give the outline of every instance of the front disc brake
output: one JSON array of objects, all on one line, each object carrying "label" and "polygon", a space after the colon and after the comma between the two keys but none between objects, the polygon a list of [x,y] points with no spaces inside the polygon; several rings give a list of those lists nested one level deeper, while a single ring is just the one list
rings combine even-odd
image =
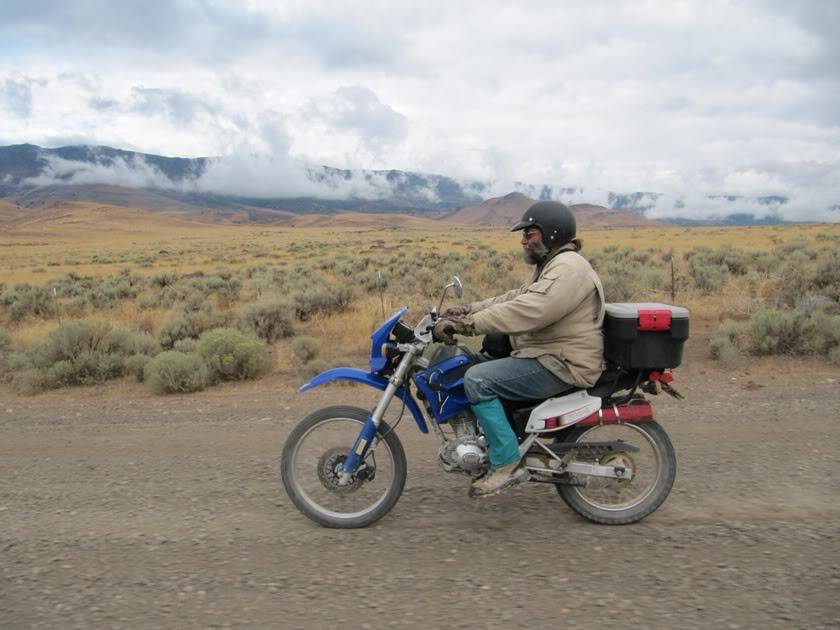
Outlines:
[{"label": "front disc brake", "polygon": [[339,485],[340,477],[346,457],[349,448],[335,447],[324,452],[318,462],[318,476],[321,483],[326,489],[337,494],[348,494],[358,489],[368,477],[372,478],[371,474],[363,475],[364,469],[357,471],[345,485]]}]

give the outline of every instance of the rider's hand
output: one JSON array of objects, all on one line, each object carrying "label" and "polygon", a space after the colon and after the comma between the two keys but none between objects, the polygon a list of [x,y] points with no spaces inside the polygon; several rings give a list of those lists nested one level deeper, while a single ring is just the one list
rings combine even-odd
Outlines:
[{"label": "rider's hand", "polygon": [[447,345],[454,345],[456,341],[453,336],[455,330],[455,326],[452,320],[441,318],[435,325],[432,332],[433,340],[439,342],[445,343]]},{"label": "rider's hand", "polygon": [[474,333],[474,325],[470,317],[452,317],[450,318],[442,318],[438,321],[433,330],[433,339],[451,345],[455,343],[454,334],[471,335]]},{"label": "rider's hand", "polygon": [[470,313],[470,305],[461,305],[459,306],[455,306],[449,307],[443,311],[440,315],[442,317],[462,317]]}]

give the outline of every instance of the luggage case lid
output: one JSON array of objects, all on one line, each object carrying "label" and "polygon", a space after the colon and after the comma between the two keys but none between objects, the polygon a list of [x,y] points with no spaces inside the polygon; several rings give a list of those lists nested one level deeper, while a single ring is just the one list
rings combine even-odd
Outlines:
[{"label": "luggage case lid", "polygon": [[605,306],[607,316],[618,319],[639,319],[643,312],[657,312],[668,311],[672,319],[686,319],[690,316],[687,308],[660,303],[607,303]]},{"label": "luggage case lid", "polygon": [[606,313],[609,318],[636,322],[638,331],[647,332],[666,331],[671,329],[672,319],[688,319],[689,314],[687,308],[658,303],[615,303],[606,305]]}]

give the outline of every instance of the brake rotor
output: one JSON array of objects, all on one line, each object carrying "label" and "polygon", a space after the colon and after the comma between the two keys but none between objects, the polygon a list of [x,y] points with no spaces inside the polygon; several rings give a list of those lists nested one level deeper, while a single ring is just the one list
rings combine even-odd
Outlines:
[{"label": "brake rotor", "polygon": [[358,489],[362,484],[364,480],[358,475],[353,475],[348,483],[344,485],[339,484],[340,477],[346,457],[347,453],[349,449],[344,447],[333,447],[323,453],[318,462],[318,476],[321,483],[327,490],[339,494],[348,494]]}]

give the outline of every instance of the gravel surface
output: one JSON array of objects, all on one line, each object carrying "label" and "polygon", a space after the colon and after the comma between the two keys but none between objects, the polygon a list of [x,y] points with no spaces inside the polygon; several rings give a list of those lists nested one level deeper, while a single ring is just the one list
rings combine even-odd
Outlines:
[{"label": "gravel surface", "polygon": [[278,476],[278,456],[286,435],[303,415],[326,404],[371,405],[375,395],[360,387],[332,387],[297,395],[292,383],[279,377],[177,397],[157,397],[129,382],[21,398],[0,388],[0,625],[4,628],[270,627],[307,628],[349,623],[353,627],[533,628],[537,627],[824,628],[840,626],[840,370],[822,363],[767,360],[740,371],[724,371],[702,358],[699,340],[675,382],[687,400],[655,399],[655,412],[676,446],[679,471],[673,492],[661,509],[638,525],[615,528],[592,525],[573,514],[550,487],[529,484],[481,502],[467,498],[468,478],[444,473],[436,463],[437,437],[420,435],[408,419],[398,427],[409,461],[409,475],[404,494],[392,513],[370,529],[347,531],[321,529],[299,514],[284,495]]}]

